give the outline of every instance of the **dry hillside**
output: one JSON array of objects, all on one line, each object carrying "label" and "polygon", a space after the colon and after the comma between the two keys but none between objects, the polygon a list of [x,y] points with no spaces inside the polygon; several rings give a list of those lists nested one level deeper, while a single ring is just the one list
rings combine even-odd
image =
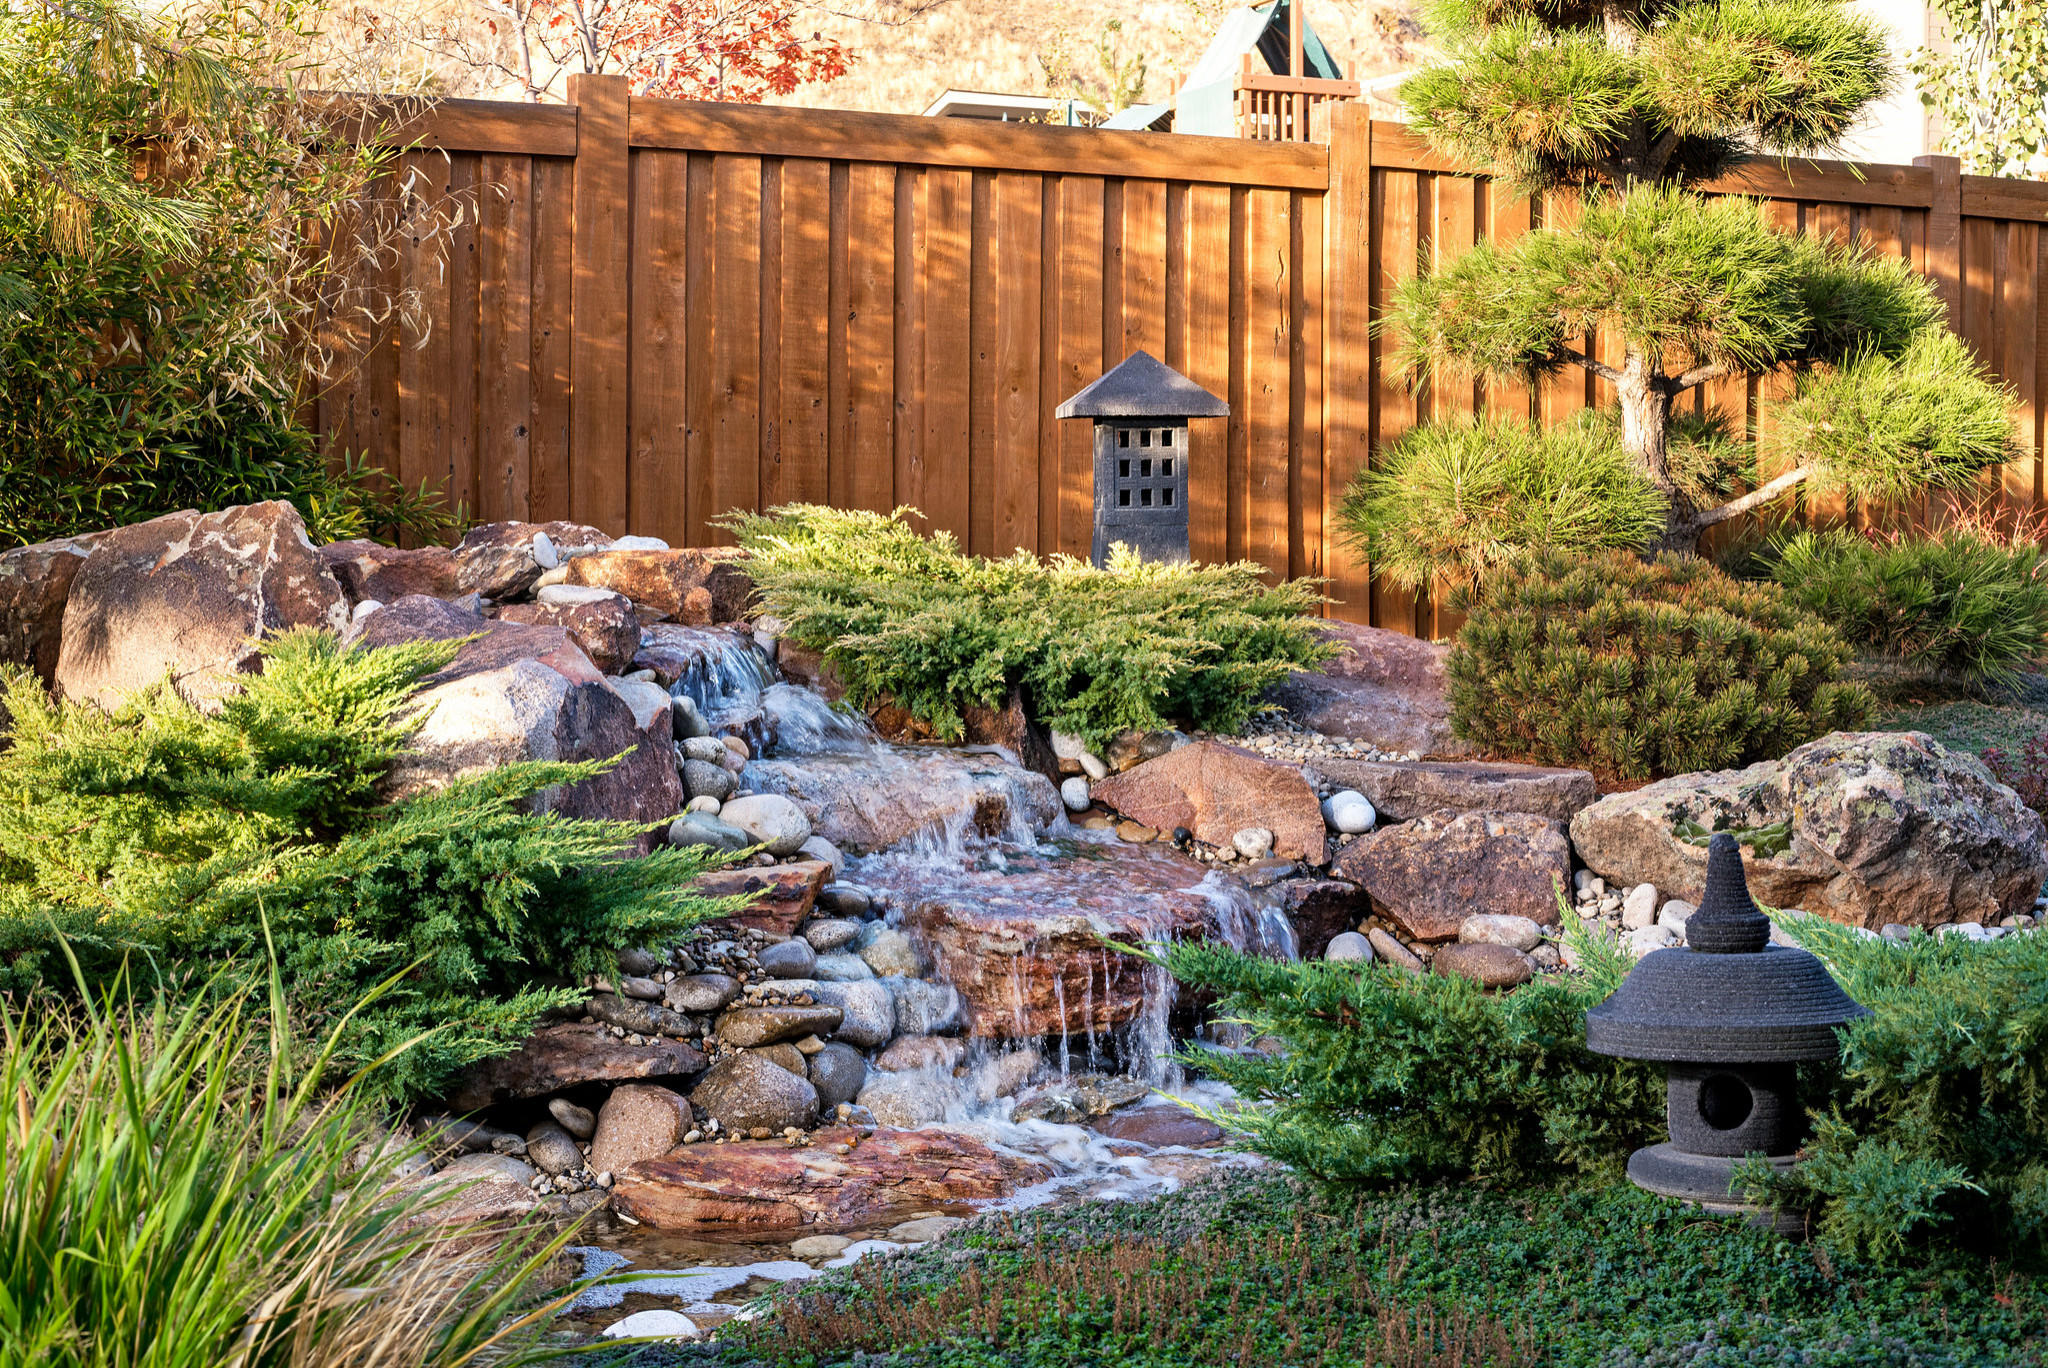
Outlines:
[{"label": "dry hillside", "polygon": [[[1135,6],[1110,0],[1042,0],[1027,5],[1004,0],[944,0],[921,13],[904,19],[885,9],[883,18],[821,6],[807,24],[858,51],[851,73],[837,82],[806,87],[772,103],[917,114],[947,88],[1039,95],[1070,93],[1054,85],[1062,69],[1070,69],[1081,96],[1101,103],[1106,84],[1097,51],[1109,21],[1120,21],[1121,31],[1111,36],[1123,61],[1142,56],[1146,69],[1143,100],[1168,99],[1175,73],[1193,66],[1227,7],[1198,0],[1139,0]],[[1310,0],[1308,18],[1349,77],[1364,78],[1392,71],[1416,61],[1421,36],[1410,6],[1397,0]]]}]

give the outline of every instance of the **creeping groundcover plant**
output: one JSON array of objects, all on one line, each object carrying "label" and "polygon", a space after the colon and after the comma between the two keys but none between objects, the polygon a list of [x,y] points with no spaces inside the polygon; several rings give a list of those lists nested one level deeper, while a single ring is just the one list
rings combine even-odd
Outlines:
[{"label": "creeping groundcover plant", "polygon": [[750,554],[749,569],[766,612],[783,621],[790,639],[825,656],[859,707],[887,701],[911,713],[944,739],[959,739],[969,709],[1001,707],[1021,687],[1035,718],[1098,745],[1126,729],[1153,730],[1181,723],[1233,732],[1258,708],[1267,686],[1331,653],[1310,616],[1323,601],[1310,581],[1266,585],[1256,564],[1208,565],[1147,563],[1118,546],[1105,568],[1059,554],[1044,563],[1025,550],[1000,561],[963,555],[951,534],[920,535],[905,508],[888,515],[790,504],[761,515],[735,514],[725,522]]}]

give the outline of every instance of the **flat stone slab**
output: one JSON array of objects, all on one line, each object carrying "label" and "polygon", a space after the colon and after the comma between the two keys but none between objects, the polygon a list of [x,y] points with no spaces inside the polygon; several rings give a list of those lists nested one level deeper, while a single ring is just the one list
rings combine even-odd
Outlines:
[{"label": "flat stone slab", "polygon": [[1566,823],[1599,798],[1595,776],[1584,770],[1476,760],[1398,762],[1329,758],[1315,760],[1309,768],[1334,787],[1355,789],[1371,801],[1383,821],[1407,821],[1441,810],[1526,812]]}]

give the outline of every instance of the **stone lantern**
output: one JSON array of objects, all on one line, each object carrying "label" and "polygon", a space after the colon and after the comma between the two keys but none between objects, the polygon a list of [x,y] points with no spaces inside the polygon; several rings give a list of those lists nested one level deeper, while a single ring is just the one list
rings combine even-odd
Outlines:
[{"label": "stone lantern", "polygon": [[1188,419],[1228,416],[1228,404],[1140,349],[1059,406],[1056,417],[1094,419],[1094,515],[1091,562],[1103,566],[1110,544],[1121,541],[1149,561],[1186,561],[1190,558],[1188,504]]},{"label": "stone lantern", "polygon": [[1646,1190],[1721,1212],[1741,1213],[1790,1234],[1804,1228],[1802,1214],[1763,1210],[1745,1202],[1731,1180],[1743,1157],[1761,1154],[1777,1170],[1789,1169],[1806,1127],[1796,1088],[1796,1064],[1837,1058],[1837,1028],[1870,1012],[1848,997],[1817,958],[1805,951],[1769,944],[1770,923],[1750,897],[1736,841],[1722,832],[1710,841],[1705,896],[1686,924],[1687,948],[1655,950],[1639,963],[1616,992],[1587,1013],[1587,1046],[1599,1054],[1667,1063],[1667,1115],[1670,1141],[1634,1151],[1626,1167],[1631,1180]]}]

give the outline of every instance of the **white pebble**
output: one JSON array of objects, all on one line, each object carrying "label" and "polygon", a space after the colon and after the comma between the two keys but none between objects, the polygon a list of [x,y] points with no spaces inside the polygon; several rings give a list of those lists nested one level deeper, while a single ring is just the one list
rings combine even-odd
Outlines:
[{"label": "white pebble", "polygon": [[1629,891],[1622,903],[1624,928],[1633,931],[1649,927],[1655,923],[1658,903],[1658,890],[1653,884],[1645,883],[1637,886]]},{"label": "white pebble", "polygon": [[1347,931],[1334,936],[1326,950],[1325,959],[1334,962],[1372,962],[1375,957],[1371,944],[1366,937],[1354,931]]},{"label": "white pebble", "polygon": [[1238,831],[1232,835],[1232,846],[1239,855],[1248,860],[1262,859],[1273,849],[1273,832],[1263,828],[1246,828]]},{"label": "white pebble", "polygon": [[1089,807],[1091,799],[1090,786],[1087,778],[1080,776],[1073,776],[1063,781],[1060,787],[1062,801],[1068,810],[1074,812],[1084,811]]},{"label": "white pebble", "polygon": [[626,1338],[651,1337],[674,1338],[695,1337],[698,1328],[688,1317],[677,1311],[662,1309],[651,1309],[632,1314],[605,1328],[603,1335],[609,1338]]},{"label": "white pebble", "polygon": [[1370,830],[1376,821],[1376,811],[1368,799],[1354,790],[1343,790],[1333,795],[1321,804],[1322,812],[1327,826],[1341,834],[1356,834]]}]

